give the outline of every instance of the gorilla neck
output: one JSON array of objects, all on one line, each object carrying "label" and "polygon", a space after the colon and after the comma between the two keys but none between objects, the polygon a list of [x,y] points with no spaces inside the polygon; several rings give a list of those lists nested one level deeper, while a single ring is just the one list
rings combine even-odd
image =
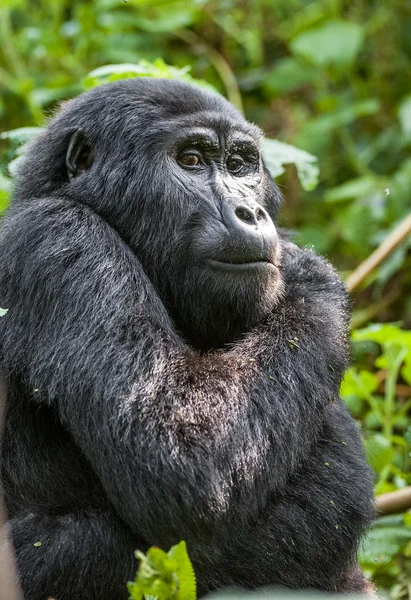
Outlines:
[{"label": "gorilla neck", "polygon": [[232,344],[244,337],[251,329],[259,325],[268,314],[267,307],[257,306],[249,308],[248,312],[239,311],[232,305],[224,305],[220,302],[215,308],[211,305],[202,306],[200,311],[186,309],[183,313],[181,310],[172,311],[173,320],[180,334],[196,349],[202,351],[216,350]]}]

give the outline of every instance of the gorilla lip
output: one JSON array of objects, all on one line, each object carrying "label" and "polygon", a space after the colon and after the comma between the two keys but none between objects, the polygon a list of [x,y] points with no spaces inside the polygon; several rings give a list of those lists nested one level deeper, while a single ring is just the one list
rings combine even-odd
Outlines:
[{"label": "gorilla lip", "polygon": [[275,269],[278,268],[273,263],[266,260],[260,260],[244,262],[237,262],[221,261],[213,259],[209,259],[207,262],[211,267],[215,267],[220,268],[226,270],[249,270],[250,268],[257,269],[262,269],[271,267]]}]

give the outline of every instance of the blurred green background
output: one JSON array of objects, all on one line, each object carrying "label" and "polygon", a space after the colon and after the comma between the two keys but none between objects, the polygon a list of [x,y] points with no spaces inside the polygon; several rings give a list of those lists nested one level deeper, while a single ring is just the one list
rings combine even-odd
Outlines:
[{"label": "blurred green background", "polygon": [[[18,128],[41,126],[60,101],[78,94],[96,81],[87,75],[100,66],[139,63],[138,72],[181,76],[181,72],[168,69],[161,60],[178,69],[189,67],[191,76],[207,81],[241,109],[249,119],[262,127],[268,136],[296,146],[318,157],[320,180],[314,191],[303,190],[293,164],[278,179],[286,200],[280,224],[297,231],[297,240],[330,257],[344,278],[368,256],[411,211],[411,2],[407,0],[97,0],[0,0],[0,131],[5,132]],[[364,431],[367,453],[376,473],[376,493],[400,489],[411,484],[411,277],[411,240],[409,235],[353,294],[355,310],[353,320],[353,364],[343,384],[342,394]],[[378,584],[382,597],[411,598],[411,512],[379,519],[361,553],[362,565]],[[11,134],[3,133],[0,140],[0,211],[5,209],[11,187],[11,174],[7,165],[15,155],[16,146],[28,136],[21,130]],[[129,68],[116,66],[110,72],[121,73]]]}]

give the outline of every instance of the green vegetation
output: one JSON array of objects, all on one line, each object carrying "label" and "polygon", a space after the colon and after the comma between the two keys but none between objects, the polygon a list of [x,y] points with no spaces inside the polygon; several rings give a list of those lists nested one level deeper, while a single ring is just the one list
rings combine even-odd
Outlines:
[{"label": "green vegetation", "polygon": [[[283,189],[286,200],[281,224],[298,231],[298,240],[329,256],[345,278],[365,259],[411,211],[411,4],[402,0],[176,0],[3,0],[0,9],[0,129],[4,132],[0,138],[0,212],[6,207],[21,145],[28,141],[59,102],[98,84],[125,76],[155,76],[183,78],[216,88],[265,131],[269,139],[264,147],[267,164]],[[376,490],[378,494],[411,486],[411,256],[409,235],[354,288],[355,310],[353,320],[353,364],[342,387],[343,397],[364,431],[367,454],[376,473]],[[380,586],[381,594],[394,599],[411,598],[411,513],[380,518],[361,551],[361,563]],[[136,599],[148,590],[138,587]]]},{"label": "green vegetation", "polygon": [[136,551],[136,557],[141,561],[134,582],[129,582],[128,587],[130,594],[130,600],[155,600],[196,600],[196,581],[193,567],[188,555],[185,542],[181,541],[178,545],[173,546],[168,553],[156,547],[151,547],[146,554]]}]

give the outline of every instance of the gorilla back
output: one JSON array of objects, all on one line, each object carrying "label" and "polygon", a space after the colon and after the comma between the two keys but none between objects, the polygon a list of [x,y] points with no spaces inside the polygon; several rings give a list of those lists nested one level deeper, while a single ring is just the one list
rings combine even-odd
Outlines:
[{"label": "gorilla back", "polygon": [[261,158],[261,132],[218,95],[174,81],[134,79],[101,86],[65,104],[29,149],[18,176],[13,202],[2,224],[0,239],[0,306],[10,310],[0,321],[0,366],[8,375],[9,391],[2,454],[2,480],[25,600],[126,600],[126,582],[135,572],[134,550],[156,545],[165,549],[184,538],[195,567],[200,594],[229,584],[250,588],[270,584],[326,590],[365,591],[368,585],[355,563],[358,543],[373,514],[371,479],[356,426],[337,395],[347,361],[348,304],[345,289],[330,265],[313,253],[290,244],[274,225],[281,198]]}]

